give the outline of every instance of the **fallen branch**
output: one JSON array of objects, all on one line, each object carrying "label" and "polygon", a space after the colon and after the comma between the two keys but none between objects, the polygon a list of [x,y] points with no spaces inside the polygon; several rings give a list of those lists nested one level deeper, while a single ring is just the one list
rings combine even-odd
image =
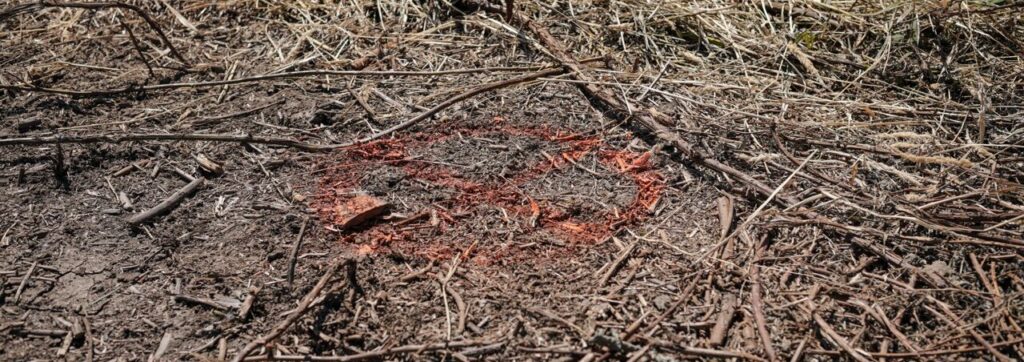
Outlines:
[{"label": "fallen branch", "polygon": [[[761,272],[761,268],[758,264],[763,257],[765,249],[763,242],[758,241],[754,247],[755,251],[754,257],[751,263],[749,272],[751,284],[750,300],[753,317],[765,354],[770,361],[777,361],[778,357],[772,345],[771,336],[767,328],[764,311],[764,305],[762,295]],[[747,240],[750,245],[754,244],[747,233],[743,232],[740,237]]]},{"label": "fallen branch", "polygon": [[[41,87],[32,85],[0,85],[0,89],[59,94],[82,97],[100,97],[149,91],[177,89],[184,88],[208,88],[236,84],[258,82],[281,79],[326,76],[347,76],[420,77],[477,73],[502,72],[519,72],[532,70],[543,69],[543,67],[493,67],[489,68],[482,68],[460,69],[440,71],[371,71],[349,70],[311,70],[259,75],[250,77],[203,82],[194,82],[159,84],[126,87],[113,89],[77,90]],[[549,68],[549,70],[557,70],[561,68]]]},{"label": "fallen branch", "polygon": [[312,361],[335,362],[345,362],[380,359],[386,357],[398,354],[409,353],[415,353],[455,348],[461,348],[493,344],[489,342],[467,341],[461,341],[457,342],[452,342],[428,344],[410,345],[396,347],[344,356],[321,356],[299,355],[254,356],[244,359],[246,361]]},{"label": "fallen branch", "polygon": [[150,209],[134,215],[128,219],[128,223],[132,225],[137,225],[146,222],[155,217],[168,212],[176,206],[186,197],[190,195],[203,185],[206,179],[202,177],[198,177],[182,188],[177,191],[157,205]]},{"label": "fallen branch", "polygon": [[18,303],[20,301],[23,291],[35,270],[37,269],[38,263],[34,262],[26,273],[19,285],[16,291],[14,298],[14,303]]},{"label": "fallen branch", "polygon": [[557,68],[536,72],[505,80],[488,83],[477,87],[452,97],[437,105],[404,122],[357,141],[357,143],[363,143],[371,141],[398,131],[406,129],[423,120],[458,102],[469,98],[481,93],[507,87],[513,85],[530,81],[543,77],[560,74],[566,72],[563,69]]},{"label": "fallen branch", "polygon": [[297,320],[306,312],[313,301],[318,297],[321,292],[336,273],[342,264],[351,268],[355,267],[354,261],[350,259],[343,259],[345,260],[332,263],[323,276],[310,292],[304,297],[296,309],[284,320],[276,326],[267,334],[247,344],[232,360],[234,362],[239,362],[245,359],[254,350],[260,346],[264,345],[273,341],[283,333]]},{"label": "fallen branch", "polygon": [[168,38],[157,22],[144,10],[134,5],[121,2],[70,2],[48,1],[38,1],[33,3],[18,5],[0,11],[0,20],[36,8],[75,8],[95,10],[110,8],[117,8],[126,9],[135,12],[156,31],[161,39],[168,47],[173,55],[187,67],[191,65],[178,51]]},{"label": "fallen branch", "polygon": [[812,314],[813,319],[819,328],[821,332],[847,353],[850,357],[859,362],[870,362],[874,360],[864,356],[851,345],[845,338],[840,335],[817,313]]},{"label": "fallen branch", "polygon": [[735,315],[737,304],[737,299],[735,295],[727,292],[722,298],[722,303],[720,311],[717,317],[716,322],[709,335],[709,346],[716,347],[721,346],[724,342]]},{"label": "fallen branch", "polygon": [[328,151],[352,146],[372,141],[410,127],[461,101],[479,94],[534,80],[538,78],[564,73],[562,68],[553,68],[505,80],[487,83],[452,97],[406,121],[382,131],[352,142],[340,144],[313,144],[285,138],[265,137],[246,135],[200,134],[172,134],[168,133],[154,134],[92,135],[66,136],[62,135],[48,136],[38,136],[0,139],[0,146],[54,144],[83,143],[118,143],[134,141],[160,141],[164,140],[189,141],[212,141],[280,145],[315,152]]},{"label": "fallen branch", "polygon": [[204,298],[195,297],[187,295],[179,294],[180,295],[175,295],[173,299],[178,302],[189,304],[198,305],[202,305],[206,306],[222,311],[227,311],[232,308],[216,301]]},{"label": "fallen branch", "polygon": [[289,285],[292,285],[294,278],[294,273],[299,253],[309,220],[308,218],[303,220],[300,230],[288,259],[287,280]]},{"label": "fallen branch", "polygon": [[767,361],[757,356],[743,352],[693,347],[685,345],[685,342],[677,341],[672,342],[650,338],[645,338],[651,345],[680,352],[681,353],[687,355],[710,357],[718,359],[735,359],[753,361]]},{"label": "fallen branch", "polygon": [[63,135],[22,137],[18,138],[6,138],[0,139],[0,146],[33,145],[55,144],[59,143],[66,144],[117,143],[143,141],[201,141],[247,143],[252,144],[267,144],[291,147],[313,152],[324,151],[345,147],[347,145],[321,145],[303,142],[287,138],[265,137],[249,135],[211,134],[187,134],[158,133],[154,134],[122,134],[118,135],[110,134],[80,135],[67,136]]},{"label": "fallen branch", "polygon": [[638,239],[621,252],[619,256],[615,259],[599,281],[598,286],[604,287],[610,280],[621,268],[623,264],[630,256],[636,248],[640,240]]},{"label": "fallen branch", "polygon": [[[873,357],[881,359],[913,359],[920,360],[924,357],[930,357],[948,355],[955,355],[985,351],[988,346],[975,346],[953,349],[941,349],[916,352],[891,352],[887,353],[881,352],[874,352],[868,353]],[[991,343],[991,347],[1003,347],[1014,346],[1024,344],[1024,338],[1018,338],[1002,342]],[[838,356],[845,352],[814,349],[810,349],[805,351],[809,355],[823,355]]]}]

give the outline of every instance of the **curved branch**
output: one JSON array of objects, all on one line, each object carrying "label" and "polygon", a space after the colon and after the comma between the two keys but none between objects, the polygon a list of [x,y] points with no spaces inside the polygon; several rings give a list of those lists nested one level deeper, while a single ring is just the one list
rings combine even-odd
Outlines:
[{"label": "curved branch", "polygon": [[192,66],[178,51],[171,42],[157,22],[144,10],[136,6],[118,1],[116,2],[92,2],[88,3],[80,2],[66,2],[41,0],[36,3],[19,6],[12,10],[9,15],[7,10],[0,14],[0,19],[18,12],[27,10],[32,7],[49,8],[77,8],[95,10],[110,8],[118,8],[130,10],[134,12],[144,19],[158,34],[164,43],[166,43],[173,55],[187,67]]}]

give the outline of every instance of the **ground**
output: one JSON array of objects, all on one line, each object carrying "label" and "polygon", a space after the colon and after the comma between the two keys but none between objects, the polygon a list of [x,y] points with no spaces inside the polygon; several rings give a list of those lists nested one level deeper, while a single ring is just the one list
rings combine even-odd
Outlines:
[{"label": "ground", "polygon": [[[0,7],[0,190],[0,317],[0,360],[304,360],[621,360],[744,359],[755,360],[1023,359],[1024,203],[1021,111],[1024,40],[1019,3],[944,2],[907,6],[898,2],[679,3],[614,1],[514,2],[510,17],[502,2],[318,1],[150,2],[104,3],[17,2]],[[129,220],[165,202],[198,177],[202,183],[160,213],[136,223]],[[476,93],[475,87],[548,69],[553,72]],[[387,206],[354,222],[348,220],[368,203]],[[579,60],[600,57],[575,71],[560,50]],[[421,114],[421,121],[383,133]],[[114,139],[126,135],[160,135],[155,138]]]}]

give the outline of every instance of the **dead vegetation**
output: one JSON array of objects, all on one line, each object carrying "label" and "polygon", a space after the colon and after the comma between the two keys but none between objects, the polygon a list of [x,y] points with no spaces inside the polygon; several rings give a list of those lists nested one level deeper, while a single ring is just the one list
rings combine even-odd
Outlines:
[{"label": "dead vegetation", "polygon": [[16,2],[0,8],[0,177],[7,198],[0,202],[0,355],[3,359],[148,360],[297,360],[441,359],[675,360],[691,358],[767,360],[1024,359],[1024,189],[1024,62],[1024,3],[1012,1],[533,1],[190,1]]}]

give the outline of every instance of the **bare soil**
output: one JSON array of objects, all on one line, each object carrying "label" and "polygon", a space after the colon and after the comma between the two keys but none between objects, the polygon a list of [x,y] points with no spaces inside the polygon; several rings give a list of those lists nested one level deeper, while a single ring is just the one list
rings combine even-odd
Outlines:
[{"label": "bare soil", "polygon": [[[1020,3],[962,1],[928,5],[795,2],[778,3],[594,1],[514,2],[512,18],[503,12],[506,2],[315,1],[131,2],[158,24],[166,40],[132,8],[25,1],[0,6],[0,360],[222,361],[241,357],[246,345],[271,335],[248,354],[249,360],[759,360],[1014,360],[1024,358],[1024,222],[1024,152],[1020,102],[1024,99]],[[272,137],[316,145],[351,144],[318,153],[278,142],[177,139],[113,142],[112,137],[131,134]],[[386,212],[354,227],[343,227],[337,207],[361,193],[389,203]],[[380,133],[475,87],[550,68],[559,72],[473,94],[406,128]],[[158,216],[134,226],[128,218],[163,203],[195,177],[206,183]],[[603,56],[575,71],[537,29],[515,17],[527,17],[558,39],[575,59]],[[324,275],[340,261],[351,261],[355,268]],[[219,172],[197,162],[204,157],[222,167]],[[97,142],[73,141],[85,136],[109,136]],[[588,93],[590,85],[615,101]]]}]

